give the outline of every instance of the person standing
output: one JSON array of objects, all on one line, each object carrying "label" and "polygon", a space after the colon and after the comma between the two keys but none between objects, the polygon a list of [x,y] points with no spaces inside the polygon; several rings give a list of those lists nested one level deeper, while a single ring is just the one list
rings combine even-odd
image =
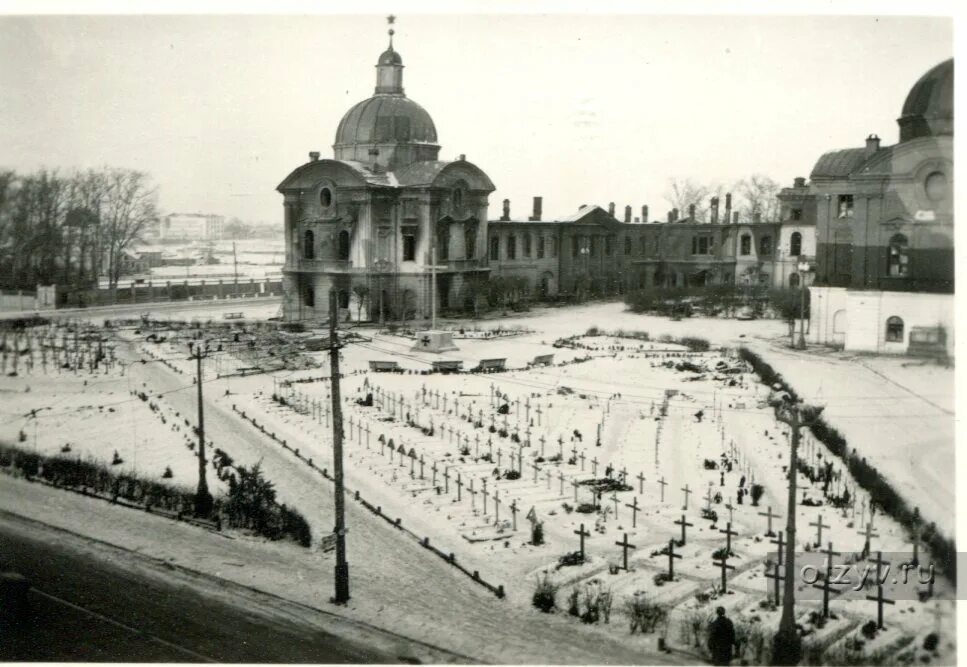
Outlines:
[{"label": "person standing", "polygon": [[719,606],[716,610],[716,617],[710,625],[707,643],[714,665],[729,665],[733,656],[733,647],[737,645],[733,622],[726,616],[725,607]]}]

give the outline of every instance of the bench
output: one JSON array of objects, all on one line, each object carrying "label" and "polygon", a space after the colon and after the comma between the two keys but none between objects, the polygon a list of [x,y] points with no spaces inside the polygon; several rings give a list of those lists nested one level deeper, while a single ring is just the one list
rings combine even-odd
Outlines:
[{"label": "bench", "polygon": [[244,319],[244,313],[240,312],[228,312],[223,314],[223,319],[229,320],[236,319]]},{"label": "bench", "polygon": [[533,367],[542,366],[549,366],[553,365],[554,354],[544,354],[542,355],[536,355],[530,365]]},{"label": "bench", "polygon": [[376,372],[398,372],[400,369],[398,363],[394,361],[376,361],[372,360],[368,362],[370,370]]},{"label": "bench", "polygon": [[448,373],[459,372],[462,368],[463,361],[453,360],[441,360],[432,362],[432,367],[435,372]]},{"label": "bench", "polygon": [[475,371],[486,372],[500,371],[505,370],[506,364],[506,358],[497,358],[495,359],[484,359],[479,362],[478,366],[474,369]]}]

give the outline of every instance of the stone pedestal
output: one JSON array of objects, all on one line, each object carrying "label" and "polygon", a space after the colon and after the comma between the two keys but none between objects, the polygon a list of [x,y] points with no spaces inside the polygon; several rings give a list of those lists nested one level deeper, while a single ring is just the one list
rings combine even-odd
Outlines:
[{"label": "stone pedestal", "polygon": [[428,331],[417,332],[415,345],[411,349],[411,351],[417,351],[437,353],[456,350],[458,349],[454,344],[452,340],[452,333],[448,331]]}]

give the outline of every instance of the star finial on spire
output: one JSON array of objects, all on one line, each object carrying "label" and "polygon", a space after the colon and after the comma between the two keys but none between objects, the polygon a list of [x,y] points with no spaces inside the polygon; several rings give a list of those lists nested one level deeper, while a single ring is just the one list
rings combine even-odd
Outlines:
[{"label": "star finial on spire", "polygon": [[393,34],[394,36],[395,32],[392,27],[394,24],[396,19],[395,15],[391,15],[387,16],[387,22],[390,27],[388,30],[389,40],[389,48],[392,49]]}]

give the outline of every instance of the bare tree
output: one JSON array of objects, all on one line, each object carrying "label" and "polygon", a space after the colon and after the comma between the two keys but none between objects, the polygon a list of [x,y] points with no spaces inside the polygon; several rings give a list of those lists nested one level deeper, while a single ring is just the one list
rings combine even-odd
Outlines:
[{"label": "bare tree", "polygon": [[764,222],[778,221],[779,217],[779,202],[777,196],[780,190],[779,184],[767,176],[760,174],[754,174],[736,183],[735,189],[738,197],[737,209],[747,221],[754,221],[757,216]]},{"label": "bare tree", "polygon": [[106,187],[101,213],[101,221],[104,247],[107,255],[109,286],[115,288],[121,274],[123,254],[141,235],[151,221],[157,217],[157,189],[151,186],[149,177],[146,173],[134,170],[120,169],[108,169],[105,175]]},{"label": "bare tree", "polygon": [[679,215],[683,218],[687,216],[690,204],[695,206],[695,220],[699,222],[709,221],[710,207],[710,199],[715,196],[722,198],[725,188],[720,184],[702,184],[690,178],[669,178],[664,197],[670,206],[679,210]]}]

